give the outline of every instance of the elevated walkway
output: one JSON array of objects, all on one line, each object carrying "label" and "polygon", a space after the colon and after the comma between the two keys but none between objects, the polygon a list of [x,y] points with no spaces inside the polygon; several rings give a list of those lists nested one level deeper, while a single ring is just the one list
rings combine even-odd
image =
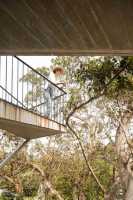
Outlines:
[{"label": "elevated walkway", "polygon": [[1,56],[0,59],[0,129],[6,130],[13,133],[17,136],[27,139],[31,139],[36,138],[58,134],[65,132],[65,127],[64,123],[63,112],[64,98],[65,92],[37,71],[33,69],[28,65],[17,57],[7,56]]},{"label": "elevated walkway", "polygon": [[21,108],[7,102],[3,100],[0,100],[0,129],[6,130],[10,132],[15,134],[15,135],[26,139],[30,139],[47,136],[58,134],[65,132],[65,127],[62,125],[52,120],[41,116],[27,110],[25,110]]}]

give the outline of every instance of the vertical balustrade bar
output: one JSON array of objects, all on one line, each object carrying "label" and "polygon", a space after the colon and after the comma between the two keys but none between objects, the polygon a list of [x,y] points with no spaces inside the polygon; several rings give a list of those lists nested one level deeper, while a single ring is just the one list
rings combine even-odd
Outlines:
[{"label": "vertical balustrade bar", "polygon": [[61,111],[62,104],[61,100],[62,100],[60,96],[60,98],[59,111],[59,123],[61,123],[61,114],[62,116]]},{"label": "vertical balustrade bar", "polygon": [[51,97],[50,102],[50,107],[51,105],[50,113],[50,117],[49,117],[52,121],[53,119],[53,99]]},{"label": "vertical balustrade bar", "polygon": [[62,103],[61,107],[62,115],[61,124],[63,124],[63,96],[61,97],[62,99]]},{"label": "vertical balustrade bar", "polygon": [[51,106],[50,113],[50,117],[52,120],[52,97],[50,100],[50,108]]},{"label": "vertical balustrade bar", "polygon": [[63,124],[63,96],[61,96],[61,124]]},{"label": "vertical balustrade bar", "polygon": [[42,80],[40,85],[41,85],[40,87],[41,89],[40,102],[40,112],[42,116],[42,94],[43,96],[42,84]]},{"label": "vertical balustrade bar", "polygon": [[62,107],[63,113],[63,124],[65,124],[64,115],[64,102],[65,104],[64,98],[65,98],[63,94],[63,103]]},{"label": "vertical balustrade bar", "polygon": [[43,84],[43,80],[42,78],[41,87],[41,114],[43,117],[43,104],[42,106],[43,100],[44,91]]},{"label": "vertical balustrade bar", "polygon": [[56,107],[55,105],[55,121],[59,122],[58,121],[58,104],[57,99],[56,97],[55,103]]},{"label": "vertical balustrade bar", "polygon": [[23,65],[24,69],[24,74],[23,78],[24,76],[23,81],[24,79],[23,88],[23,103],[25,106],[25,108],[27,103],[26,100],[27,102],[26,97],[26,85],[25,74],[26,76],[25,69],[25,65]]},{"label": "vertical balustrade bar", "polygon": [[[28,84],[28,75],[27,77],[27,107],[28,109],[29,100],[28,87],[29,87]],[[26,74],[28,74],[28,67],[27,70]]]},{"label": "vertical balustrade bar", "polygon": [[37,96],[37,73],[36,76],[36,110],[37,108],[37,103],[38,105],[37,99],[38,101]]},{"label": "vertical balustrade bar", "polygon": [[[1,56],[0,64],[1,68],[1,72],[0,77],[1,75],[1,80],[0,84],[2,87],[2,58]],[[1,90],[1,99],[3,96],[3,90]]]},{"label": "vertical balustrade bar", "polygon": [[59,122],[59,98],[56,99],[57,103],[57,122]]},{"label": "vertical balustrade bar", "polygon": [[34,85],[33,87],[34,82],[33,78],[34,80],[34,72],[32,70],[32,80],[31,78],[32,86],[32,93],[31,91],[32,95],[31,100],[32,104],[31,102],[31,107],[35,106],[34,105],[34,90],[33,89]]},{"label": "vertical balustrade bar", "polygon": [[57,121],[56,120],[57,114],[56,110],[57,111],[56,98],[55,93],[54,95],[54,99],[53,103],[54,103],[53,111],[54,115],[53,114],[54,118],[53,120]]},{"label": "vertical balustrade bar", "polygon": [[12,55],[11,68],[11,102],[12,104],[12,100],[13,90],[13,57]]},{"label": "vertical balustrade bar", "polygon": [[[7,55],[6,57],[6,63],[5,76],[5,88],[7,91]],[[5,91],[5,100],[7,100],[7,93]]]},{"label": "vertical balustrade bar", "polygon": [[50,105],[50,113],[49,118],[52,119],[52,98],[50,98],[50,103],[49,101]]},{"label": "vertical balustrade bar", "polygon": [[1,84],[1,55],[0,57],[0,86]]},{"label": "vertical balustrade bar", "polygon": [[62,97],[62,124],[64,124],[64,94]]},{"label": "vertical balustrade bar", "polygon": [[22,81],[22,105],[24,105],[24,79],[23,81],[24,77],[24,64],[22,64],[22,79],[21,77]]},{"label": "vertical balustrade bar", "polygon": [[[37,84],[37,73],[36,75],[36,112],[37,114],[37,110],[38,100],[37,95],[37,91],[38,87],[37,89],[38,82]],[[36,123],[39,121],[37,120],[38,118],[36,114]]]},{"label": "vertical balustrade bar", "polygon": [[54,98],[53,105],[53,119],[55,122],[55,100]]},{"label": "vertical balustrade bar", "polygon": [[[4,82],[3,78],[4,76],[4,72],[2,73],[3,75],[1,75],[1,84],[4,88]],[[4,91],[2,89],[2,100],[4,97]],[[1,70],[2,70],[2,62],[3,58],[2,60],[3,56],[2,55],[1,60]],[[1,71],[1,72],[2,72],[2,71]]]},{"label": "vertical balustrade bar", "polygon": [[64,114],[65,116],[64,112],[65,114],[65,104],[64,106],[65,102],[64,98],[65,98],[63,94],[63,107],[62,105],[63,109],[63,124],[65,124],[65,119]]},{"label": "vertical balustrade bar", "polygon": [[63,124],[63,96],[61,96],[61,109],[60,107],[61,111],[61,124]]},{"label": "vertical balustrade bar", "polygon": [[[42,101],[44,101],[45,91],[45,84],[44,79],[42,83],[43,92],[42,97]],[[44,104],[42,106],[42,110],[44,117],[45,115],[45,101]]]},{"label": "vertical balustrade bar", "polygon": [[40,89],[39,100],[39,104],[40,104],[39,109],[40,115],[41,113],[41,94],[42,96],[41,89],[41,80],[40,82]]},{"label": "vertical balustrade bar", "polygon": [[[43,109],[44,114],[43,112],[44,117],[48,117],[48,108],[47,103],[48,105],[47,95],[47,91],[46,87],[47,83],[46,80],[43,79],[44,95],[43,93],[44,108],[43,106],[44,110]],[[48,128],[49,126],[49,120],[48,122]]]},{"label": "vertical balustrade bar", "polygon": [[19,61],[17,59],[17,104],[18,106],[18,102],[19,90]]},{"label": "vertical balustrade bar", "polygon": [[[0,86],[1,84],[1,55],[0,57]],[[2,91],[0,87],[0,98],[2,98]]]}]

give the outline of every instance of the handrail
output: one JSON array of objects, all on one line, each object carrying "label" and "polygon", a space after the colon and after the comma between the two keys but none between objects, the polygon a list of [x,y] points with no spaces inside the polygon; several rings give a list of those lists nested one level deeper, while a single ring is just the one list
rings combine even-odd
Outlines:
[{"label": "handrail", "polygon": [[9,95],[16,101],[24,108],[26,108],[24,104],[21,102],[8,91],[3,87],[0,85],[0,88],[3,90]]},{"label": "handrail", "polygon": [[24,61],[19,58],[20,57],[15,56],[13,56],[17,59],[29,68],[37,74],[44,78],[45,79],[51,84],[57,88],[65,94],[67,94],[64,90],[57,85],[51,81],[45,76],[43,75],[35,69],[33,68],[28,64]]}]

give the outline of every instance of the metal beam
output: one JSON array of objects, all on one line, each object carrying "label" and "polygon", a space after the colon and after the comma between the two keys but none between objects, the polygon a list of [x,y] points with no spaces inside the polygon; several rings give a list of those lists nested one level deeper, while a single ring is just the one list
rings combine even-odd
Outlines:
[{"label": "metal beam", "polygon": [[0,169],[2,169],[14,156],[26,145],[29,141],[29,139],[26,140],[22,143],[19,145],[18,146],[14,151],[7,156],[4,160],[0,162]]}]

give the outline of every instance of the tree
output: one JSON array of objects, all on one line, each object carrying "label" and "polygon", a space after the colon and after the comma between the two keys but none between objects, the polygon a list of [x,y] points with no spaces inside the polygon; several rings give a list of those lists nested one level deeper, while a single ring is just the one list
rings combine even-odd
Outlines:
[{"label": "tree", "polygon": [[[88,100],[78,105],[70,102],[70,105],[71,111],[68,115],[67,122],[75,113],[78,110],[94,100],[102,99],[104,101],[109,105],[113,104],[113,107],[120,110],[117,113],[117,123],[115,143],[116,151],[118,160],[118,164],[119,168],[117,169],[119,174],[119,179],[121,176],[121,180],[118,185],[121,185],[121,193],[127,197],[124,198],[131,199],[127,196],[133,196],[131,188],[132,182],[132,175],[131,171],[132,167],[131,161],[132,154],[131,147],[127,138],[128,136],[126,132],[128,131],[127,129],[132,117],[132,101],[133,91],[132,93],[133,85],[133,58],[131,57],[117,58],[113,57],[107,58],[101,57],[97,59],[88,60],[88,63],[82,63],[75,71],[75,80],[79,83],[80,87],[80,91],[86,88],[89,98]],[[67,123],[71,131],[76,134],[69,124]],[[128,181],[128,185],[125,185],[125,176]],[[106,191],[104,196],[110,196],[106,195]],[[114,116],[109,116],[112,117]],[[115,183],[116,184],[117,180]]]}]

